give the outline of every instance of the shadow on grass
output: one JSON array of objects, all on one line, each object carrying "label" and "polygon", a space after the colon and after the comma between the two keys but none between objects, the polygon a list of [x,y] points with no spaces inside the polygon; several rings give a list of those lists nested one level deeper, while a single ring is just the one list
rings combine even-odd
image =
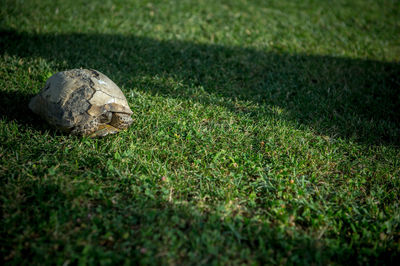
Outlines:
[{"label": "shadow on grass", "polygon": [[6,115],[9,120],[16,120],[23,124],[26,124],[33,127],[38,123],[38,121],[31,111],[28,107],[29,100],[34,96],[34,93],[26,93],[18,91],[12,91],[0,90],[0,116]]},{"label": "shadow on grass", "polygon": [[359,262],[395,261],[396,254],[379,247],[373,255],[367,251],[357,254],[364,248],[356,243],[338,243],[334,240],[327,245],[324,239],[313,238],[289,228],[275,228],[266,223],[257,222],[249,217],[239,218],[229,217],[224,219],[216,214],[201,215],[191,208],[184,205],[179,206],[147,198],[143,195],[126,195],[128,199],[111,200],[116,194],[112,191],[104,191],[96,196],[90,193],[94,188],[83,180],[79,185],[71,186],[68,180],[57,181],[49,179],[37,179],[21,183],[18,190],[2,188],[4,196],[13,202],[4,202],[2,213],[4,218],[0,236],[10,241],[2,243],[1,252],[5,261],[14,264],[24,263],[29,258],[31,263],[40,265],[44,260],[48,264],[79,264],[83,263],[96,264],[136,263],[145,264],[187,264],[208,265],[212,263],[227,264],[259,263],[264,264],[297,264],[306,265],[315,263],[324,264],[331,262],[350,264]]},{"label": "shadow on grass", "polygon": [[[0,53],[25,58],[40,57],[56,64],[62,70],[66,68],[94,68],[106,74],[125,90],[134,87],[147,92],[173,97],[196,99],[191,88],[198,88],[219,97],[248,101],[259,104],[258,112],[267,114],[270,107],[278,107],[284,110],[284,118],[310,127],[316,132],[334,137],[350,138],[353,140],[370,144],[389,144],[400,145],[400,64],[374,61],[323,56],[277,53],[269,53],[246,48],[194,43],[181,41],[163,41],[143,37],[100,34],[36,34],[18,33],[14,31],[1,31]],[[5,113],[12,118],[20,117],[6,110]],[[208,101],[203,97],[203,103]],[[173,82],[167,83],[168,78]],[[176,86],[177,82],[183,86]],[[218,101],[222,104],[227,101]]]}]

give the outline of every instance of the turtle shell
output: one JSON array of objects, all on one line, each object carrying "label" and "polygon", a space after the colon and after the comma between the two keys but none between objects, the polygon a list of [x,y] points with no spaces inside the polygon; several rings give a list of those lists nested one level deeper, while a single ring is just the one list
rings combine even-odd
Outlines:
[{"label": "turtle shell", "polygon": [[48,79],[44,87],[39,94],[32,98],[29,104],[29,108],[34,112],[42,117],[50,123],[58,128],[65,130],[71,130],[75,127],[86,124],[108,112],[113,112],[131,115],[132,112],[124,95],[118,86],[106,76],[98,71],[94,70],[80,69],[75,69],[56,73]]}]

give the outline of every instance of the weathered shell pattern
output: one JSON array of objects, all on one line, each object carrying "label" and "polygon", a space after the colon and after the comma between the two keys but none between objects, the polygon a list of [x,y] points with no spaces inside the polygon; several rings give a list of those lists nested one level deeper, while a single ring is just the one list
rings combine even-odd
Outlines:
[{"label": "weathered shell pattern", "polygon": [[65,131],[71,131],[76,134],[86,135],[97,130],[98,126],[102,123],[110,123],[112,112],[122,115],[125,123],[123,127],[129,126],[132,122],[130,116],[132,112],[124,95],[118,86],[106,76],[98,71],[94,70],[80,69],[75,69],[67,71],[61,72],[55,74],[49,78],[41,92],[31,100],[29,106],[31,110],[41,116],[51,124]]}]

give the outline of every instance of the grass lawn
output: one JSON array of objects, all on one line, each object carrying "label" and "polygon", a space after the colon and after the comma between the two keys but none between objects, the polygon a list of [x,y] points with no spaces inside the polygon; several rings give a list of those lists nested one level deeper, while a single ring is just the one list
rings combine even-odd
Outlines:
[{"label": "grass lawn", "polygon": [[[1,206],[0,251],[2,259],[9,264],[159,264],[389,264],[400,259],[400,5],[395,0],[311,1],[178,0],[174,1],[0,0],[0,202]],[[27,106],[30,98],[40,90],[49,76],[59,71],[80,67],[96,69],[110,77],[123,90],[133,111],[134,123],[126,132],[100,139],[74,137],[59,132],[31,113]]]}]

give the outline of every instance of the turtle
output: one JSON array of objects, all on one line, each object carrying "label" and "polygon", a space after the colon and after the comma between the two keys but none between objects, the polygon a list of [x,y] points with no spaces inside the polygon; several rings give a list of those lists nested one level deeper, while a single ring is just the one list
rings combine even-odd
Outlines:
[{"label": "turtle", "polygon": [[54,74],[47,80],[45,85],[39,93],[30,100],[29,107],[32,111],[42,117],[50,124],[63,131],[76,135],[95,137],[102,137],[110,134],[114,134],[129,127],[133,121],[131,115],[133,114],[123,93],[119,87],[110,79],[99,71],[91,69],[72,69]]}]

